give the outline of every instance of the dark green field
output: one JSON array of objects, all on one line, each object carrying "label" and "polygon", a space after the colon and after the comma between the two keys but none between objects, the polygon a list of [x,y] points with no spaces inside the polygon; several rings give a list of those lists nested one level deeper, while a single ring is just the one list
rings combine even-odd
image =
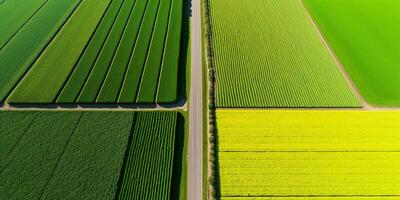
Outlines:
[{"label": "dark green field", "polygon": [[176,112],[53,112],[24,111],[20,112],[4,111],[0,113],[0,189],[1,199],[115,199],[144,199],[169,199],[176,195],[173,188],[179,188],[179,182],[172,178],[181,176],[180,166],[182,165],[182,137],[183,125],[181,115]]}]

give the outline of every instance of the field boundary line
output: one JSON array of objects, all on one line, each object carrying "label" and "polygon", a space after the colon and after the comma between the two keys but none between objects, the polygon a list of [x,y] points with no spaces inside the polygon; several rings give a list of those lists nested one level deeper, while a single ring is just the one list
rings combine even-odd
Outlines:
[{"label": "field boundary line", "polygon": [[335,63],[336,66],[342,76],[350,87],[353,92],[353,93],[361,104],[362,108],[368,110],[375,108],[374,106],[369,104],[364,98],[351,78],[349,74],[340,60],[331,47],[329,43],[325,37],[314,19],[306,7],[304,3],[304,0],[299,0],[302,8],[313,27],[316,31],[318,35],[320,40],[323,44],[325,48]]},{"label": "field boundary line", "polygon": [[[9,156],[10,156],[21,141],[22,139],[26,134],[26,133],[31,127],[34,123],[34,122],[37,118],[39,114],[37,112],[34,117],[28,126],[23,132],[20,137],[19,137],[17,142],[13,145],[12,149],[8,152],[7,153],[6,158],[5,156],[4,160],[7,160]],[[6,163],[4,167],[1,169],[0,170],[0,174],[2,174],[5,169],[11,164],[11,162],[7,162],[9,163]]]},{"label": "field boundary line", "polygon": [[163,0],[158,0],[157,10],[156,14],[155,19],[152,26],[151,36],[146,52],[146,57],[141,71],[140,78],[137,90],[134,101],[136,104],[139,99],[139,97],[141,90],[142,84],[148,60],[150,54],[148,53],[150,52],[152,43],[153,43],[155,27],[157,23],[160,19],[159,20],[160,14],[160,10],[161,4]]},{"label": "field boundary line", "polygon": [[123,39],[126,33],[127,29],[128,26],[132,18],[133,12],[134,11],[136,6],[137,6],[137,2],[140,0],[135,0],[134,4],[133,4],[127,20],[124,26],[123,31],[119,39],[118,38],[118,43],[116,49],[114,50],[112,58],[109,64],[108,65],[107,71],[101,83],[100,87],[97,92],[96,95],[94,102],[98,102],[99,98],[99,96],[104,87],[106,81],[109,76],[111,70],[112,71],[113,64],[115,60],[116,55],[118,51],[121,46],[122,39]]},{"label": "field boundary line", "polygon": [[278,110],[293,111],[299,110],[308,111],[319,111],[317,110],[324,111],[400,111],[400,107],[371,107],[367,108],[363,107],[237,107],[239,108],[231,107],[216,107],[217,110],[233,110],[231,111],[238,110],[243,110],[241,111],[247,110],[252,111],[273,110],[280,111]]},{"label": "field boundary line", "polygon": [[[8,102],[9,99],[18,87],[20,84],[29,73],[32,68],[40,57],[41,57],[43,53],[49,46],[52,42],[63,29],[65,24],[69,21],[72,16],[79,7],[84,0],[80,0],[80,1],[71,7],[71,13],[69,13],[64,21],[60,23],[60,27],[55,31],[53,35],[50,36],[48,41],[39,52],[38,54],[21,75],[10,90],[4,97],[3,102]],[[2,100],[1,98],[0,101]]]},{"label": "field boundary line", "polygon": [[145,6],[140,20],[138,29],[136,34],[134,43],[132,47],[128,62],[126,67],[125,68],[124,76],[123,77],[122,82],[119,89],[116,101],[119,102],[122,92],[122,88],[123,90],[125,83],[126,85],[126,81],[128,74],[133,58],[133,54],[137,46],[139,35],[142,29],[145,16],[146,13],[148,9],[149,1],[151,0],[146,0],[146,4]]},{"label": "field boundary line", "polygon": [[55,104],[51,103],[47,104],[33,104],[29,103],[23,104],[6,104],[0,105],[0,111],[15,110],[24,111],[33,110],[37,111],[41,110],[45,111],[45,110],[49,111],[53,110],[54,111],[71,111],[75,110],[84,111],[149,111],[166,110],[164,111],[171,110],[181,110],[186,111],[188,110],[187,105],[187,101],[185,97],[173,103],[154,103],[132,104],[107,103],[101,104],[97,103],[81,104],[77,103],[71,104]]},{"label": "field boundary line", "polygon": [[[78,94],[75,98],[74,102],[78,102],[82,95],[84,90],[87,85],[90,78],[92,74],[95,69],[97,63],[100,58],[100,56],[104,50],[104,48],[106,45],[110,37],[112,30],[115,28],[117,19],[121,12],[122,8],[125,4],[125,1],[123,1],[120,6],[116,15],[115,16],[114,20],[113,18],[113,23],[109,30],[105,39],[102,44],[100,51],[97,54],[94,62],[90,69],[89,74],[87,74],[84,84],[82,85],[80,90]],[[94,102],[96,100],[95,98]]]},{"label": "field boundary line", "polygon": [[106,9],[101,18],[97,24],[95,29],[91,35],[82,52],[80,53],[79,58],[78,58],[66,79],[64,81],[63,85],[62,85],[53,101],[53,103],[57,102],[60,96],[64,90],[66,85],[68,84],[75,71],[77,70],[79,62],[80,62],[87,49],[94,37],[101,23],[104,19],[112,4],[112,2],[110,2]]},{"label": "field boundary line", "polygon": [[[27,21],[22,24],[21,27],[19,27],[17,31],[13,34],[12,35],[4,44],[4,45],[0,47],[0,51],[4,49],[2,48],[5,48],[10,41],[19,33],[21,29],[23,29],[28,22],[32,20],[35,15],[46,5],[49,0],[46,0],[33,14],[29,17]],[[0,1],[0,5],[6,1],[4,0],[2,1]]]},{"label": "field boundary line", "polygon": [[248,199],[249,197],[254,198],[266,197],[275,198],[281,198],[300,197],[367,197],[400,197],[400,194],[304,194],[284,195],[271,195],[265,194],[267,195],[250,195],[252,196],[244,195],[225,195],[220,197],[229,197],[242,198],[246,198]]},{"label": "field boundary line", "polygon": [[60,161],[61,161],[64,154],[75,132],[79,125],[84,114],[85,113],[81,113],[78,120],[77,121],[74,128],[71,132],[63,148],[63,152],[62,150],[61,154],[57,160],[57,162],[44,186],[41,191],[39,196],[38,199],[41,199],[43,195],[46,190],[47,187],[51,180],[54,176],[54,174],[59,165]]},{"label": "field boundary line", "polygon": [[157,83],[155,94],[155,101],[157,101],[158,100],[161,78],[164,66],[165,57],[166,49],[169,33],[171,22],[171,17],[173,13],[171,12],[173,7],[174,3],[176,3],[176,0],[171,0],[170,7],[169,7],[167,27],[165,32],[166,32],[164,39],[163,50],[161,58],[160,69],[158,74],[158,78]]}]

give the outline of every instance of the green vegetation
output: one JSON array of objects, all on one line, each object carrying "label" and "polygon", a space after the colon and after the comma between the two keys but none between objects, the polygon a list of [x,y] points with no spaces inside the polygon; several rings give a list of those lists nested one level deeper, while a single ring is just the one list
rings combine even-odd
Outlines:
[{"label": "green vegetation", "polygon": [[34,199],[130,199],[147,197],[149,199],[178,199],[181,194],[182,181],[181,177],[185,172],[186,161],[184,149],[184,122],[182,116],[176,112],[40,112],[36,111],[28,112],[18,112],[2,111],[0,115],[0,176],[1,180],[0,191],[2,198],[11,199],[25,198]]},{"label": "green vegetation", "polygon": [[136,120],[132,138],[127,157],[125,167],[123,173],[122,182],[118,199],[169,199],[171,190],[171,183],[173,170],[174,146],[177,121],[177,113],[157,112],[159,113],[148,113],[139,113]]},{"label": "green vegetation", "polygon": [[[107,0],[100,3],[89,0],[71,1],[66,3],[49,0],[34,15],[35,6],[30,6],[32,19],[28,20],[29,12],[24,13],[19,21],[23,21],[22,27],[0,51],[0,70],[4,71],[0,77],[0,96],[1,102],[10,94],[7,101],[11,103],[159,103],[175,102],[178,97],[178,78],[179,66],[186,67],[180,64],[180,42],[182,19],[182,0],[146,0],[142,1],[132,0]],[[11,26],[8,19],[0,23],[6,29]],[[46,28],[42,25],[47,18],[53,18],[46,23]],[[6,9],[7,1],[0,9]],[[31,37],[32,33],[39,37]],[[30,36],[25,32],[29,30]]]},{"label": "green vegetation", "polygon": [[21,29],[26,22],[35,15],[46,2],[46,0],[14,0],[5,2],[0,8],[0,49],[2,49],[9,40],[17,33],[19,29]]},{"label": "green vegetation", "polygon": [[312,25],[300,1],[284,0],[256,0],[251,2],[236,0],[211,0],[211,5],[213,44],[217,79],[217,107],[359,107],[360,103],[345,81],[332,58],[320,39],[317,31]]},{"label": "green vegetation", "polygon": [[51,103],[56,97],[65,80],[78,59],[87,42],[89,41],[91,35],[104,12],[111,0],[100,1],[102,2],[100,3],[96,0],[85,0],[80,5],[50,44],[37,60],[30,70],[10,96],[8,101],[12,103],[24,103],[28,102],[43,103]]},{"label": "green vegetation", "polygon": [[[0,101],[3,101],[14,86],[22,77],[31,64],[35,61],[42,51],[75,9],[80,4],[80,0],[63,1],[55,0],[49,0],[30,21],[28,21],[8,43],[0,51]],[[32,37],[33,34],[36,37]]]},{"label": "green vegetation", "polygon": [[56,101],[58,103],[73,103],[77,99],[84,84],[91,70],[91,68],[94,64],[96,60],[101,49],[105,43],[106,39],[109,35],[109,31],[114,23],[117,15],[121,9],[123,0],[114,0],[111,4],[98,26],[96,31],[75,67],[74,70],[63,88],[60,93]]},{"label": "green vegetation", "polygon": [[399,79],[400,75],[400,40],[398,36],[400,33],[399,19],[400,21],[400,1],[387,0],[377,1],[351,0],[337,0],[333,1],[311,0],[305,0],[304,2],[308,9],[315,19],[324,35],[350,75],[362,95],[369,103],[380,106],[400,106],[400,83]]},{"label": "green vegetation", "polygon": [[[180,66],[179,60],[174,58],[179,55],[181,50],[179,45],[176,45],[176,41],[180,40],[181,36],[185,38],[184,33],[181,34],[181,20],[188,21],[182,18],[182,6],[183,0],[173,0],[172,7],[170,13],[170,18],[168,31],[164,50],[163,63],[161,70],[159,79],[157,101],[162,102],[171,102],[177,100],[178,88],[178,66]],[[188,15],[188,13],[184,13]],[[184,63],[181,64],[184,65]]]},{"label": "green vegetation", "polygon": [[113,58],[116,50],[120,43],[120,39],[122,35],[125,30],[128,20],[132,13],[134,4],[136,0],[131,0],[129,1],[124,1],[124,2],[115,22],[108,35],[104,45],[101,50],[95,63],[91,70],[90,74],[78,98],[78,102],[90,103],[95,101],[99,90]]},{"label": "green vegetation", "polygon": [[400,140],[399,131],[400,112],[396,111],[325,110],[222,110],[217,110],[218,138],[218,155],[221,196],[225,199],[230,199],[229,197],[271,197],[270,199],[282,199],[288,196],[311,197],[334,197],[338,196],[358,199],[362,196],[377,197],[389,197],[398,195],[399,179],[396,174],[400,173],[400,149],[399,145]]},{"label": "green vegetation", "polygon": [[139,89],[138,94],[137,101],[142,102],[154,102],[156,98],[157,87],[162,61],[162,57],[164,53],[164,45],[159,44],[165,44],[166,35],[167,35],[169,21],[171,20],[170,17],[163,17],[166,16],[170,16],[169,14],[172,6],[171,1],[167,0],[161,0],[160,7],[158,11],[157,18],[155,24],[152,38],[148,52],[148,57],[147,57],[143,72],[143,77]]}]

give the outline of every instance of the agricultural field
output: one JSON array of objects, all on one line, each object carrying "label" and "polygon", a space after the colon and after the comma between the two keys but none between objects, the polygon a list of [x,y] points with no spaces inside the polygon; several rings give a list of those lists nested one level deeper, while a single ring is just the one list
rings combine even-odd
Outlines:
[{"label": "agricultural field", "polygon": [[171,178],[178,175],[174,167],[181,163],[175,156],[181,153],[176,151],[175,141],[182,127],[179,121],[180,115],[176,112],[93,112],[82,111],[72,112],[42,111],[1,111],[0,116],[0,183],[1,199],[127,199],[135,199],[143,197],[149,197],[149,199],[170,199],[171,192],[177,183]]},{"label": "agricultural field", "polygon": [[217,85],[216,90],[216,103],[218,107],[360,107],[360,103],[339,70],[334,60],[320,38],[317,29],[313,27],[312,23],[300,1],[292,0],[255,0],[250,3],[246,1],[236,0],[210,0],[211,10],[212,26],[214,59],[216,68]]},{"label": "agricultural field", "polygon": [[373,105],[387,107],[400,106],[400,94],[399,90],[400,86],[400,60],[398,59],[400,54],[400,40],[398,36],[400,33],[400,13],[398,12],[400,8],[400,1],[388,0],[375,1],[355,0],[338,0],[332,1],[310,0],[305,0],[304,2],[308,10],[317,23],[323,34],[349,74],[366,101]]},{"label": "agricultural field", "polygon": [[400,179],[400,138],[399,134],[400,130],[400,112],[396,111],[326,110],[251,110],[217,109],[218,138],[218,158],[221,199],[287,199],[327,199],[352,199],[365,196],[369,199],[394,199],[399,197]]},{"label": "agricultural field", "polygon": [[12,1],[7,1],[0,3],[0,19],[6,19],[0,22],[0,95],[0,101],[11,103],[61,103],[168,103],[175,102],[178,98],[178,81],[180,52],[181,31],[183,8],[183,0],[106,0],[102,1],[90,0],[74,0],[68,1],[50,0],[46,1],[42,0]]}]

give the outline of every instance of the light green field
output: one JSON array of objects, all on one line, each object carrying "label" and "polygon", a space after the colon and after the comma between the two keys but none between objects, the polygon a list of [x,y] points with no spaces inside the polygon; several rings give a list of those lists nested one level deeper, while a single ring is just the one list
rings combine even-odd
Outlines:
[{"label": "light green field", "polygon": [[372,199],[385,196],[393,198],[399,195],[400,181],[400,134],[400,112],[394,111],[339,111],[317,110],[313,111],[295,110],[225,110],[217,110],[219,171],[222,197],[227,200],[231,197],[270,197],[265,199],[281,199],[288,196],[295,196],[304,199],[311,196],[315,199],[323,197],[353,197],[368,196]]},{"label": "light green field", "polygon": [[304,0],[305,4],[334,51],[341,61],[363,96],[370,104],[381,106],[400,106],[400,41],[399,37],[400,33],[400,1],[392,0]]},{"label": "light green field", "polygon": [[360,107],[359,102],[340,73],[334,61],[320,39],[317,31],[313,26],[300,1],[292,0],[255,0],[250,2],[239,0],[211,0],[211,6],[214,56],[217,73],[217,107]]}]

